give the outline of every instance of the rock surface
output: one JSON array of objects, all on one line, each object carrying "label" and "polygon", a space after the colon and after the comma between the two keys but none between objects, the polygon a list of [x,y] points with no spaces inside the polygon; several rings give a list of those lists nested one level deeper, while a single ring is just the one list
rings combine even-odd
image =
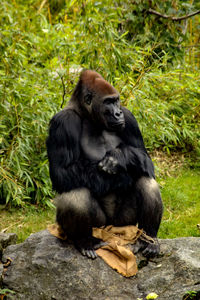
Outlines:
[{"label": "rock surface", "polygon": [[7,247],[8,245],[15,244],[17,240],[17,235],[14,233],[1,233],[0,231],[0,258],[1,260],[2,249]]},{"label": "rock surface", "polygon": [[1,260],[3,252],[3,249],[7,247],[9,245],[15,244],[17,240],[17,235],[14,233],[0,233],[0,288],[2,285],[3,269],[3,264],[2,266]]},{"label": "rock surface", "polygon": [[4,263],[9,258],[13,260],[4,273],[3,284],[5,288],[8,288],[16,292],[14,299],[39,300],[67,300],[65,299],[76,300],[83,299],[108,300],[145,299],[146,295],[153,291],[159,295],[159,300],[169,299],[174,300],[182,299],[186,291],[193,290],[195,291],[200,290],[200,238],[191,237],[168,240],[160,240],[161,246],[161,250],[165,256],[147,261],[143,256],[137,256],[138,263],[143,266],[135,276],[131,278],[124,278],[108,266],[99,258],[95,260],[90,260],[80,255],[73,245],[66,241],[62,241],[53,236],[46,230],[32,235],[23,243],[16,245],[10,245],[4,252],[3,259]]}]

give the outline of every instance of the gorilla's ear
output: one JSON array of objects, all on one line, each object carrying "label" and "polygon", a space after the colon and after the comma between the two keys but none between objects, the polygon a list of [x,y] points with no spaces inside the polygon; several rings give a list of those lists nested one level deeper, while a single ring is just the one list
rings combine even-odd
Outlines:
[{"label": "gorilla's ear", "polygon": [[87,92],[84,96],[84,103],[87,103],[85,104],[90,105],[92,101],[93,96],[92,93],[93,92],[88,91]]}]

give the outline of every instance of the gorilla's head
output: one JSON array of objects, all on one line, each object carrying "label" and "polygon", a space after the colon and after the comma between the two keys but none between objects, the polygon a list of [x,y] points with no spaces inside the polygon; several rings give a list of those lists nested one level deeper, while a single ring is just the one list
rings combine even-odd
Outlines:
[{"label": "gorilla's head", "polygon": [[120,103],[120,99],[119,94],[114,87],[107,82],[101,75],[94,71],[88,70],[84,70],[81,74],[72,96],[71,101],[75,101],[78,106],[86,116],[88,118],[101,127],[110,131],[117,131],[123,129],[125,125],[124,115],[121,108]]}]

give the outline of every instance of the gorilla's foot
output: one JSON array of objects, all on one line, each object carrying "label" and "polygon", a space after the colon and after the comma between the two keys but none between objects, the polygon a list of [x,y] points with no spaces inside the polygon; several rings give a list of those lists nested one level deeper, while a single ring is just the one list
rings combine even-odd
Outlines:
[{"label": "gorilla's foot", "polygon": [[154,239],[155,243],[148,243],[144,241],[138,240],[136,243],[136,244],[131,245],[131,249],[133,252],[135,254],[139,252],[142,252],[143,255],[148,258],[157,256],[160,252],[160,246],[156,238]]},{"label": "gorilla's foot", "polygon": [[160,252],[160,246],[157,240],[158,239],[154,239],[155,243],[149,243],[142,252],[142,254],[146,257],[153,257],[157,256]]},{"label": "gorilla's foot", "polygon": [[89,258],[93,259],[97,258],[97,254],[96,254],[95,250],[107,244],[101,240],[94,237],[85,237],[87,238],[82,238],[78,240],[75,240],[74,243],[76,247],[80,252],[83,256],[87,256]]}]

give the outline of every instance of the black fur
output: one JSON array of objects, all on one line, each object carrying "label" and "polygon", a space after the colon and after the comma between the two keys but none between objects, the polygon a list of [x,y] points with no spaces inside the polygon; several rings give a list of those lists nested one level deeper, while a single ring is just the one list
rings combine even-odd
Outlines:
[{"label": "black fur", "polygon": [[[69,105],[53,117],[50,123],[49,136],[47,140],[47,147],[50,170],[50,176],[55,190],[61,195],[57,205],[57,221],[67,233],[76,243],[82,254],[94,258],[95,241],[91,243],[91,230],[93,226],[112,224],[118,226],[139,224],[149,235],[155,238],[160,224],[162,213],[162,203],[159,191],[154,180],[154,166],[145,148],[142,136],[135,118],[127,109],[119,106],[115,109],[120,112],[120,120],[115,119],[112,115],[112,126],[109,133],[109,125],[108,113],[104,114],[104,104],[103,99],[108,95],[100,96],[95,90],[96,86],[91,88],[91,83],[87,85],[88,79],[87,75],[84,83],[84,72],[77,85]],[[115,89],[98,76],[107,89],[111,90],[110,94],[114,94],[113,99],[118,99],[118,95],[115,96]],[[146,255],[153,255],[160,251],[156,248],[147,247]],[[72,200],[71,190],[77,198],[82,195],[80,206],[78,200]],[[90,71],[84,71],[89,72],[89,79],[97,73]],[[119,104],[112,103],[112,108]],[[108,105],[108,112],[112,114],[113,108],[109,111]]]},{"label": "black fur", "polygon": [[[48,155],[50,164],[50,174],[54,189],[59,193],[66,192],[79,187],[86,187],[95,195],[99,197],[117,189],[125,189],[142,176],[146,176],[155,178],[153,164],[149,156],[146,151],[140,131],[136,121],[134,117],[127,109],[123,108],[125,119],[125,127],[123,131],[118,133],[118,134],[122,141],[118,148],[119,152],[111,151],[110,154],[116,157],[123,167],[120,173],[112,177],[108,174],[102,173],[98,166],[99,161],[90,161],[84,157],[80,147],[82,121],[76,112],[70,109],[65,109],[54,116],[51,121],[49,135],[47,142]],[[95,127],[92,123],[91,126]]]}]

